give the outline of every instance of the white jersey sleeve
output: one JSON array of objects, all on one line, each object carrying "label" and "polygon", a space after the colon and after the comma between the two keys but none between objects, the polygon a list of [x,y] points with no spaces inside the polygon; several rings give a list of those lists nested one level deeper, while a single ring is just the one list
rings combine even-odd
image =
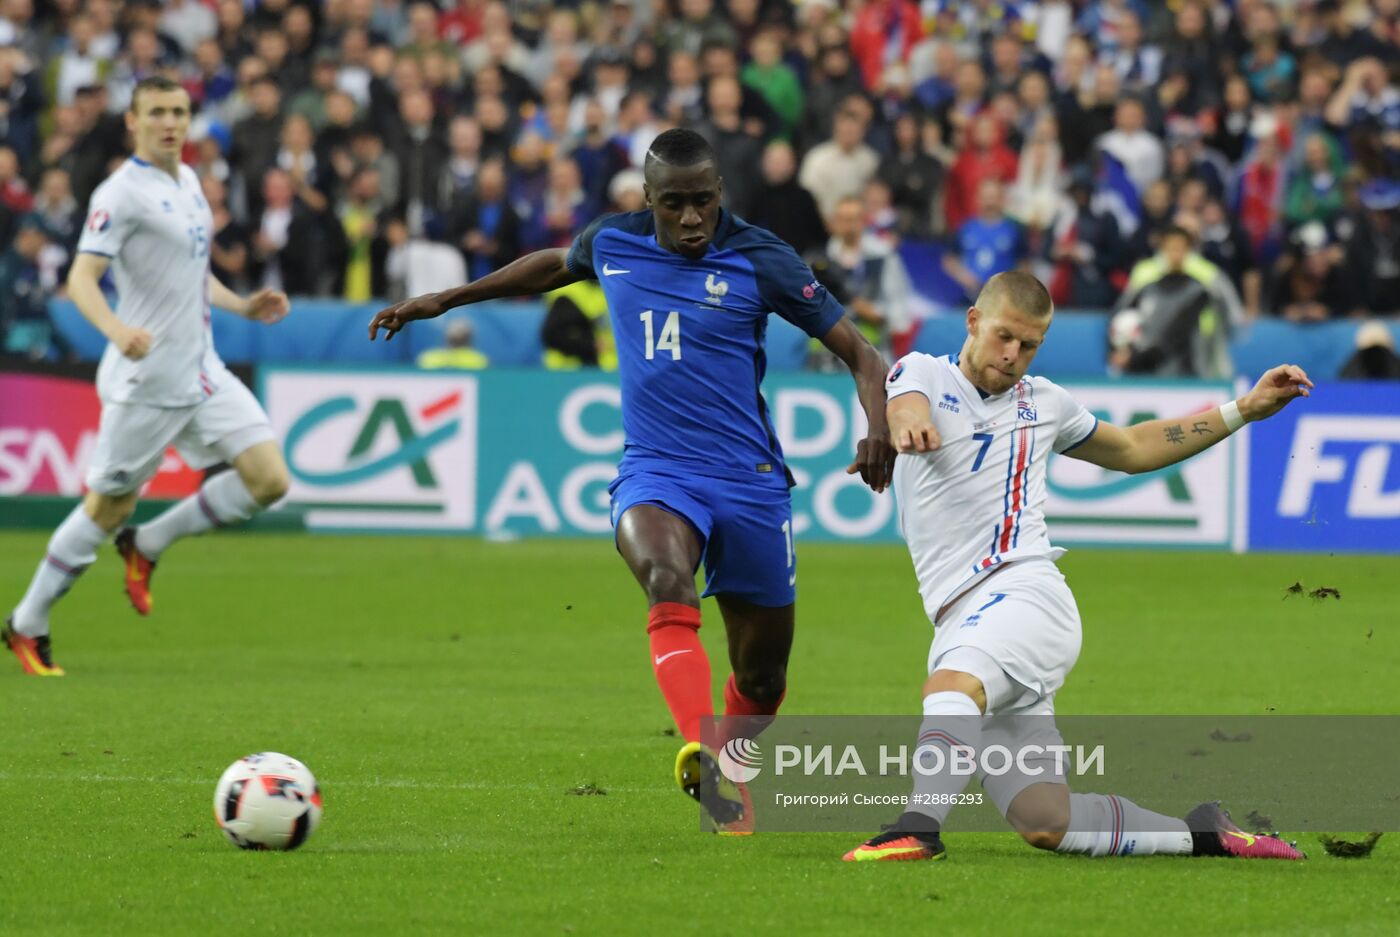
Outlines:
[{"label": "white jersey sleeve", "polygon": [[1054,415],[1055,434],[1052,447],[1056,453],[1064,453],[1088,441],[1097,429],[1098,419],[1061,387],[1045,378],[1033,378],[1036,388],[1036,395],[1044,406],[1047,402]]},{"label": "white jersey sleeve", "polygon": [[114,260],[138,223],[140,206],[124,196],[126,190],[122,185],[108,182],[99,186],[94,192],[90,201],[90,209],[77,247],[78,253],[92,253]]},{"label": "white jersey sleeve", "polygon": [[886,383],[887,399],[891,400],[908,393],[920,393],[931,401],[938,397],[934,389],[937,384],[938,370],[939,366],[938,359],[920,352],[912,352],[899,360],[891,369],[887,376]]}]

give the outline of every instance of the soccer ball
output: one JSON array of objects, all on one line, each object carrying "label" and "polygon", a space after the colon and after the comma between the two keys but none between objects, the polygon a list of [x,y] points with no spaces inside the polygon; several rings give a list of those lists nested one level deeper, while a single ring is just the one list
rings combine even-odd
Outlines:
[{"label": "soccer ball", "polygon": [[223,773],[216,787],[213,804],[215,817],[220,827],[231,842],[243,849],[260,850],[292,850],[303,844],[319,824],[322,813],[322,799],[314,776],[303,763],[284,754],[266,752],[249,755],[235,762]]}]

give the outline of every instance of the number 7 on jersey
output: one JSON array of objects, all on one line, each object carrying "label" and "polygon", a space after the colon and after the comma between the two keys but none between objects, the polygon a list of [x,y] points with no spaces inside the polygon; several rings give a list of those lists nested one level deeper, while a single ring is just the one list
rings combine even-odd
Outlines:
[{"label": "number 7 on jersey", "polygon": [[645,358],[652,361],[658,352],[670,351],[672,360],[681,360],[680,327],[679,313],[675,311],[668,312],[662,325],[659,336],[654,338],[654,310],[647,310],[639,315],[644,327],[645,345]]}]

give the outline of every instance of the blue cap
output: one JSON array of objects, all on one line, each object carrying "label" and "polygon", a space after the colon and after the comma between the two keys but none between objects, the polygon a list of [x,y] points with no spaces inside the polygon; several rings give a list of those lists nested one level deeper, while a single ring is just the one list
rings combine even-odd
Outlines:
[{"label": "blue cap", "polygon": [[1386,211],[1400,208],[1400,181],[1385,179],[1375,179],[1365,184],[1360,191],[1360,197],[1363,204],[1366,208],[1375,211]]}]

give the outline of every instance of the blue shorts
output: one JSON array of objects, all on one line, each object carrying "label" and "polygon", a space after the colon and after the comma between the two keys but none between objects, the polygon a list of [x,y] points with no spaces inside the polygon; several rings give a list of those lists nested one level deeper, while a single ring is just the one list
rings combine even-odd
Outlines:
[{"label": "blue shorts", "polygon": [[781,608],[795,603],[796,561],[792,537],[791,504],[788,489],[702,476],[661,473],[649,470],[624,473],[610,484],[611,514],[614,529],[626,511],[637,504],[652,504],[686,520],[700,536],[706,578],[703,596],[730,595],[763,607]]}]

